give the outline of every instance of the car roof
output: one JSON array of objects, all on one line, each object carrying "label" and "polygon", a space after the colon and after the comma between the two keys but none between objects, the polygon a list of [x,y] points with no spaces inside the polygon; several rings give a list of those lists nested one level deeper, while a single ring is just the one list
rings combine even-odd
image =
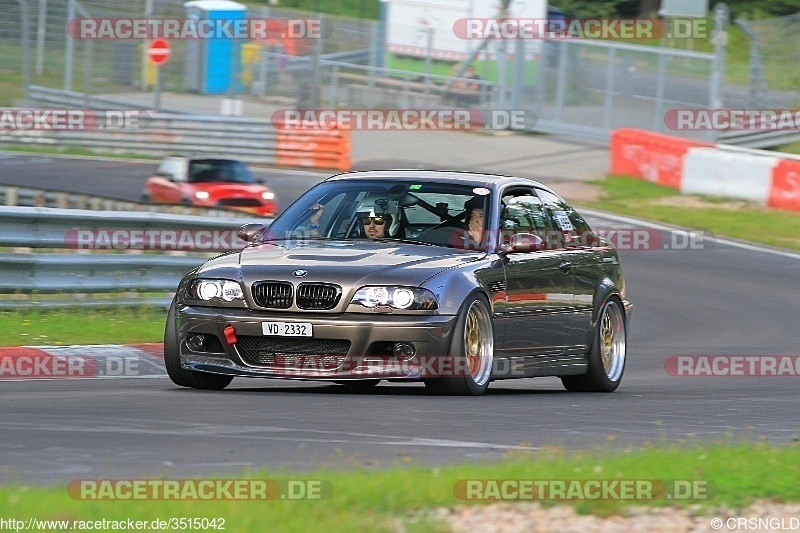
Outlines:
[{"label": "car roof", "polygon": [[531,186],[536,186],[552,192],[551,189],[537,181],[526,178],[485,173],[449,170],[426,170],[404,169],[393,169],[389,170],[378,170],[349,172],[335,175],[325,181],[381,179],[396,179],[425,180],[429,179],[444,182],[479,185],[496,188],[517,184]]}]

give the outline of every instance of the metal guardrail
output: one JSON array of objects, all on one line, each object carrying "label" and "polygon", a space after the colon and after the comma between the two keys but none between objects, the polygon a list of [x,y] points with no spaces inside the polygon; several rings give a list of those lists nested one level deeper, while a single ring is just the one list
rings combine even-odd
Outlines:
[{"label": "metal guardrail", "polygon": [[203,259],[196,257],[182,257],[178,256],[109,254],[102,255],[29,254],[0,254],[0,291],[15,291],[23,288],[45,293],[60,292],[170,291],[174,291],[182,275],[202,263]]},{"label": "metal guardrail", "polygon": [[746,148],[766,148],[800,142],[800,131],[793,129],[787,129],[783,130],[763,131],[730,131],[722,132],[717,139],[719,143],[734,145]]},{"label": "metal guardrail", "polygon": [[45,189],[37,189],[24,187],[0,186],[0,206],[17,207],[42,207],[99,211],[157,212],[184,215],[210,216],[217,218],[242,218],[242,212],[233,209],[167,204],[144,204],[104,197]]},{"label": "metal guardrail", "polygon": [[[0,247],[18,247],[67,249],[71,245],[66,239],[70,230],[104,231],[133,230],[183,231],[212,230],[236,230],[243,224],[253,222],[256,218],[243,217],[227,219],[182,215],[172,215],[161,213],[119,212],[111,212],[30,207],[0,207]],[[218,252],[233,249],[233,247],[212,248]],[[268,224],[271,219],[259,219],[263,223]]]},{"label": "metal guardrail", "polygon": [[[12,248],[76,250],[72,253],[0,253],[0,293],[49,293],[156,292],[173,291],[184,274],[203,263],[210,253],[234,249],[245,244],[233,238],[237,227],[253,219],[223,219],[211,217],[182,216],[159,213],[112,213],[64,209],[13,207],[0,207],[0,247]],[[180,247],[175,235],[195,236],[205,232],[207,247],[192,248],[203,255],[189,255],[181,252],[162,252]],[[140,244],[146,232],[160,236],[171,233],[172,240],[151,240],[151,246],[136,246],[135,238],[138,232]],[[90,236],[105,235],[106,246],[96,246],[96,242],[81,243],[76,237],[79,231]],[[19,301],[11,298],[0,298],[0,307],[19,307]],[[225,239],[209,238],[215,232],[227,235]],[[107,249],[111,253],[92,253],[91,248]],[[124,301],[137,302],[127,294]],[[119,306],[120,301],[115,299],[108,302]],[[82,300],[75,299],[73,303],[80,304]],[[145,251],[139,248],[158,251]]]},{"label": "metal guardrail", "polygon": [[[26,94],[26,99],[50,107],[62,109],[74,108],[100,110],[138,110],[147,111],[152,110],[152,106],[119,99],[71,91],[50,88],[34,85],[30,85]],[[180,115],[183,111],[161,108],[166,112]]]},{"label": "metal guardrail", "polygon": [[349,131],[330,129],[312,131],[277,127],[270,122],[271,117],[256,120],[234,117],[162,113],[144,113],[137,118],[135,127],[106,128],[101,119],[96,128],[76,129],[22,129],[18,130],[0,129],[0,143],[21,143],[27,145],[64,148],[72,147],[110,153],[131,153],[160,156],[166,153],[225,154],[250,163],[349,170],[351,148]]}]

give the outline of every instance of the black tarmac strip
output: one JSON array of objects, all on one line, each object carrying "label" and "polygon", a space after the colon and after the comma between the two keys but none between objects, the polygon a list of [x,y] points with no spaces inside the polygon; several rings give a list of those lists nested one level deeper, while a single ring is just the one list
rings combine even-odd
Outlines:
[{"label": "black tarmac strip", "polygon": [[[371,393],[353,393],[338,385],[237,378],[225,392],[207,392],[177,388],[166,378],[101,379],[0,382],[0,483],[58,483],[75,479],[156,476],[170,477],[233,474],[245,468],[385,467],[390,465],[445,464],[498,459],[524,447],[562,446],[571,449],[612,450],[656,444],[683,446],[698,442],[761,441],[787,445],[800,438],[799,376],[733,377],[678,377],[667,374],[665,363],[671,355],[725,355],[800,356],[798,337],[800,256],[761,249],[716,241],[703,249],[621,251],[630,299],[635,305],[628,346],[628,365],[621,387],[614,394],[575,394],[566,392],[555,377],[494,382],[484,397],[429,397],[421,384],[382,383]],[[631,227],[628,222],[595,214],[587,217],[595,228]],[[136,169],[128,163],[108,163],[108,175],[132,180]],[[0,174],[6,182],[11,174],[0,161]],[[64,163],[60,176],[78,172]]]}]

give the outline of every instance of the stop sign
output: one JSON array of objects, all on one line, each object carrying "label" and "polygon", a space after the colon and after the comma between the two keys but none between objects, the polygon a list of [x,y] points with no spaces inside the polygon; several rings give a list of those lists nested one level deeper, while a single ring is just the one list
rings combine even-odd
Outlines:
[{"label": "stop sign", "polygon": [[167,40],[159,38],[151,41],[151,42],[148,48],[148,54],[150,59],[154,64],[159,65],[166,63],[171,53],[171,49]]}]

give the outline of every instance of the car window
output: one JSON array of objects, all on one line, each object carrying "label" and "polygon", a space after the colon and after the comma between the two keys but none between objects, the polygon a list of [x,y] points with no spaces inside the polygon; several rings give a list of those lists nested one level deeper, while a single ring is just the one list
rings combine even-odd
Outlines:
[{"label": "car window", "polygon": [[530,189],[515,189],[506,192],[502,198],[502,207],[500,224],[501,234],[501,244],[506,244],[514,233],[529,233],[539,236],[547,243],[552,235],[553,227],[549,216],[540,198]]},{"label": "car window", "polygon": [[185,181],[185,161],[180,159],[172,158],[167,158],[162,160],[157,169],[156,174],[160,176],[172,178],[175,181]]},{"label": "car window", "polygon": [[582,244],[593,245],[596,240],[592,231],[588,224],[577,211],[562,198],[548,191],[536,188],[536,191],[544,204],[548,213],[555,224],[556,231],[562,232],[566,244],[574,246]]},{"label": "car window", "polygon": [[216,159],[200,159],[198,160],[192,160],[189,166],[189,182],[220,182],[243,183],[249,184],[256,182],[245,165],[241,162],[232,160]]},{"label": "car window", "polygon": [[[467,231],[466,218],[467,208],[481,207],[485,213],[490,213],[488,188],[450,183],[431,183],[421,179],[419,183],[378,180],[339,181],[333,180],[319,185],[304,195],[275,220],[265,235],[266,239],[315,237],[333,239],[367,239],[365,220],[376,219],[383,228],[378,237],[416,240],[423,243],[464,249]],[[486,242],[480,241],[472,249],[485,249]],[[321,208],[323,214],[317,215]]]}]

